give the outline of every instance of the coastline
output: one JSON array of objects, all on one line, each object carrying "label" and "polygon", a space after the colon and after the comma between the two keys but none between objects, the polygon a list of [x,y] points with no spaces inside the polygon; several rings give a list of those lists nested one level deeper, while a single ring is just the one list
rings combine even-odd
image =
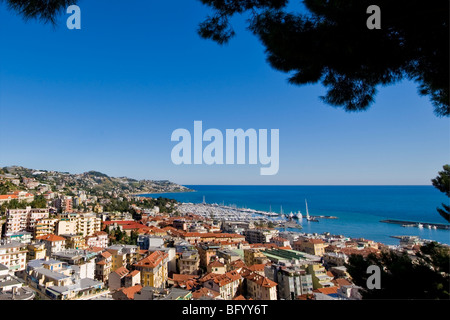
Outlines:
[{"label": "coastline", "polygon": [[[428,224],[445,224],[435,210],[437,204],[445,200],[440,193],[431,186],[284,186],[240,186],[218,185],[214,186],[188,185],[196,192],[173,192],[164,194],[164,197],[174,199],[181,203],[202,204],[204,196],[207,204],[225,205],[230,207],[277,213],[281,211],[285,214],[301,212],[305,217],[305,206],[304,201],[307,197],[310,216],[319,216],[320,223],[303,221],[303,231],[309,233],[317,233],[330,232],[356,238],[361,237],[387,244],[399,244],[390,236],[418,236],[423,239],[430,239],[445,244],[450,244],[450,235],[448,231],[443,229],[413,228],[406,228],[399,224],[383,223],[379,220],[428,221]],[[337,219],[320,219],[327,216],[339,218]],[[155,197],[162,193],[153,193]]]},{"label": "coastline", "polygon": [[133,193],[130,195],[134,196],[140,196],[154,194],[174,194],[185,193],[198,192],[197,190],[193,190],[189,189],[191,190],[176,191],[164,192],[151,192]]}]

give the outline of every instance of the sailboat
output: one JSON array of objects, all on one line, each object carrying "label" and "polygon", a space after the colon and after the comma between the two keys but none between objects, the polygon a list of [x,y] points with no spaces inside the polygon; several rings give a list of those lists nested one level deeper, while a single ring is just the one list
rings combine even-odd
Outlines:
[{"label": "sailboat", "polygon": [[305,198],[306,212],[306,217],[307,221],[316,222],[320,222],[315,218],[311,217],[310,218],[307,204],[307,200]]},{"label": "sailboat", "polygon": [[298,218],[299,223],[302,223],[303,216],[301,212],[299,210],[296,216],[297,220]]}]

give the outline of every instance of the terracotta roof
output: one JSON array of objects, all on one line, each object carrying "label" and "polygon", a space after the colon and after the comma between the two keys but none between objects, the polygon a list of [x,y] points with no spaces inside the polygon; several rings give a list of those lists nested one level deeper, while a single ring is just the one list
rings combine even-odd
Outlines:
[{"label": "terracotta roof", "polygon": [[134,266],[139,267],[144,267],[153,268],[159,265],[164,259],[168,257],[168,254],[160,251],[156,251],[151,254],[145,258],[134,264]]},{"label": "terracotta roof", "polygon": [[246,264],[240,259],[233,261],[230,265],[231,267],[236,269],[246,267]]},{"label": "terracotta roof", "polygon": [[219,275],[214,273],[213,273],[209,273],[203,276],[203,277],[199,279],[199,282],[205,282],[216,277],[217,276]]},{"label": "terracotta roof", "polygon": [[198,277],[197,275],[183,274],[173,274],[172,277],[173,280],[176,281],[185,281],[197,278]]},{"label": "terracotta roof", "polygon": [[316,292],[321,293],[326,295],[333,294],[337,294],[338,287],[334,286],[335,287],[331,287],[319,288],[313,291],[314,292]]},{"label": "terracotta roof", "polygon": [[248,267],[249,270],[254,271],[264,271],[265,265],[266,264],[255,264],[253,265]]},{"label": "terracotta roof", "polygon": [[112,255],[110,252],[106,251],[104,252],[102,252],[101,255],[102,257],[107,258],[111,257]]},{"label": "terracotta roof", "polygon": [[142,229],[148,229],[148,227],[139,223],[129,223],[131,224],[126,224],[122,225],[122,229],[125,230]]},{"label": "terracotta roof", "polygon": [[342,278],[338,278],[331,281],[338,287],[343,286],[351,285],[353,284],[346,279]]},{"label": "terracotta roof", "polygon": [[128,299],[134,299],[134,295],[138,292],[142,290],[142,286],[138,284],[134,286],[125,288],[120,288],[119,291],[121,291],[126,295]]},{"label": "terracotta roof", "polygon": [[65,241],[66,239],[62,237],[52,234],[47,234],[42,236],[36,237],[37,240],[41,240],[53,242],[60,241]]},{"label": "terracotta roof", "polygon": [[260,286],[268,288],[271,288],[277,286],[277,283],[264,276],[261,275],[255,272],[253,272],[250,274],[245,276],[246,279],[250,281],[254,282]]},{"label": "terracotta roof", "polygon": [[220,286],[218,287],[221,287],[228,284],[238,280],[242,278],[240,274],[237,271],[233,270],[234,271],[230,271],[222,275],[219,275],[213,278],[212,280]]},{"label": "terracotta roof", "polygon": [[198,299],[204,296],[205,297],[217,298],[220,294],[219,292],[214,291],[207,288],[202,288],[198,290],[193,292],[192,295],[192,296],[194,299]]},{"label": "terracotta roof", "polygon": [[208,266],[211,267],[223,267],[226,265],[217,260],[214,261],[210,262]]},{"label": "terracotta roof", "polygon": [[16,195],[0,195],[0,199],[4,200],[5,199],[16,199],[19,197]]},{"label": "terracotta roof", "polygon": [[109,234],[103,231],[99,231],[97,233],[96,231],[93,235],[95,236],[102,235],[107,235]]},{"label": "terracotta roof", "polygon": [[246,300],[244,296],[242,295],[240,295],[236,297],[231,300]]},{"label": "terracotta roof", "polygon": [[133,277],[139,274],[141,272],[137,270],[135,270],[126,275],[126,277]]},{"label": "terracotta roof", "polygon": [[122,278],[122,277],[126,276],[129,272],[125,267],[120,267],[114,271],[117,274]]}]

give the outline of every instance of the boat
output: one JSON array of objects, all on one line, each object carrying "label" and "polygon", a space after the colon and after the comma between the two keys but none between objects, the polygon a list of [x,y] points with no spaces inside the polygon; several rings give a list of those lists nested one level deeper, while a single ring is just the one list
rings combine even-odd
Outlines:
[{"label": "boat", "polygon": [[437,228],[434,224],[432,227],[433,229],[437,229]]},{"label": "boat", "polygon": [[306,199],[305,198],[306,210],[306,219],[309,220],[310,218],[308,210],[307,203]]},{"label": "boat", "polygon": [[313,217],[309,216],[309,213],[307,204],[307,200],[305,198],[306,212],[306,217],[307,221],[312,222],[319,222],[319,220]]},{"label": "boat", "polygon": [[423,224],[419,223],[418,222],[417,226],[419,229],[423,229]]}]

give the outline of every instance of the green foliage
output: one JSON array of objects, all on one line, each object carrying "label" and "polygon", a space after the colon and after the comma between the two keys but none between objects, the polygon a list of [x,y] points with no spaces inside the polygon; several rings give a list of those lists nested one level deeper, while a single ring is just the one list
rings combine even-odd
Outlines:
[{"label": "green foliage", "polygon": [[[415,81],[418,85],[419,94],[429,96],[438,116],[450,116],[449,95],[449,0],[437,0],[425,6],[422,0],[379,0],[375,2],[368,0],[303,0],[307,12],[288,12],[288,0],[231,0],[227,1],[207,0],[199,0],[212,9],[214,14],[201,23],[198,32],[204,38],[211,39],[221,44],[228,42],[235,34],[230,19],[237,15],[247,15],[248,29],[259,38],[266,50],[268,63],[274,68],[289,75],[289,83],[299,85],[312,84],[321,82],[328,90],[322,101],[334,106],[342,107],[347,111],[356,111],[365,110],[373,103],[378,86],[393,84],[403,79]],[[365,24],[369,15],[365,12],[372,3],[381,7],[381,30],[369,30]]]},{"label": "green foliage", "polygon": [[18,190],[17,186],[12,183],[13,182],[7,181],[4,181],[0,182],[0,194],[4,195],[14,191]]},{"label": "green foliage", "polygon": [[105,178],[109,178],[108,175],[105,174],[97,171],[90,171],[86,173],[91,176]]},{"label": "green foliage", "polygon": [[366,289],[362,290],[363,299],[450,299],[449,288],[450,284],[449,279],[449,249],[435,243],[431,243],[422,247],[413,260],[405,253],[401,254],[393,251],[385,252],[378,256],[372,253],[365,258],[360,255],[351,255],[346,266],[348,271],[352,278],[354,283],[362,288],[366,288],[367,278],[371,275],[367,273],[367,268],[371,265],[376,265],[380,267],[381,273],[381,289]]},{"label": "green foliage", "polygon": [[116,228],[109,233],[109,237],[111,237],[111,242],[114,244],[121,244],[136,245],[137,243],[138,236],[139,236],[137,232],[133,231],[132,231],[130,236],[127,235],[126,232],[121,231],[119,227]]},{"label": "green foliage", "polygon": [[31,207],[34,208],[46,208],[47,206],[47,201],[44,197],[43,195],[36,195],[34,199],[30,204]]},{"label": "green foliage", "polygon": [[[444,170],[439,172],[437,177],[431,180],[434,187],[435,187],[440,191],[444,193],[450,198],[450,165],[446,163],[443,167]],[[444,203],[442,203],[442,205],[443,209],[439,208],[437,208],[438,213],[445,219],[449,222],[450,222],[450,206]]]},{"label": "green foliage", "polygon": [[1,212],[5,212],[8,209],[24,209],[28,206],[30,206],[30,204],[25,201],[18,201],[17,199],[13,199],[8,202],[3,203],[1,207]]},{"label": "green foliage", "polygon": [[26,19],[37,19],[42,21],[45,23],[49,22],[54,24],[56,21],[56,15],[65,13],[67,7],[78,2],[77,0],[35,0],[31,1],[21,0],[0,0],[0,2],[6,2],[9,8],[14,10],[21,15]]}]

